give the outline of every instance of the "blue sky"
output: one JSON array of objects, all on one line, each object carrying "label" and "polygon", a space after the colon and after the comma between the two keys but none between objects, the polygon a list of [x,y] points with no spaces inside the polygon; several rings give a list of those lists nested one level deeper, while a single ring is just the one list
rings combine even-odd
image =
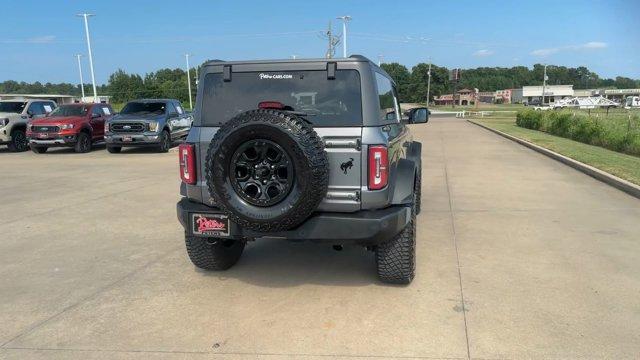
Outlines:
[{"label": "blue sky", "polygon": [[[210,58],[231,60],[298,57],[323,57],[327,43],[318,35],[337,15],[352,15],[348,31],[349,53],[359,53],[376,60],[381,54],[386,62],[399,62],[410,67],[431,57],[434,63],[449,67],[508,66],[547,63],[570,66],[584,65],[604,77],[626,76],[640,79],[640,41],[637,21],[640,1],[489,1],[362,1],[358,0],[288,1],[156,1],[138,0],[68,1],[0,0],[4,15],[0,24],[0,81],[6,80],[78,83],[77,67],[74,54],[87,54],[82,20],[74,14],[85,11],[97,14],[90,21],[97,81],[104,84],[112,72],[118,68],[142,74],[164,67],[184,67],[186,52],[193,53],[192,65]],[[341,33],[340,21],[333,20],[335,32]],[[86,56],[82,63],[88,80],[88,62]]]}]

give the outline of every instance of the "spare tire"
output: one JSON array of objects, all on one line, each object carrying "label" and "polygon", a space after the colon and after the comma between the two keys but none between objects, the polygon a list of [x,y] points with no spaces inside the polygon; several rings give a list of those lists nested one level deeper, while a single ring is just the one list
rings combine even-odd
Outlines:
[{"label": "spare tire", "polygon": [[221,126],[211,141],[208,149],[205,167],[205,176],[209,192],[218,207],[235,223],[241,227],[263,232],[281,231],[293,228],[309,217],[325,196],[327,192],[329,174],[327,157],[322,140],[313,129],[311,125],[295,114],[273,110],[260,109],[241,113]]}]

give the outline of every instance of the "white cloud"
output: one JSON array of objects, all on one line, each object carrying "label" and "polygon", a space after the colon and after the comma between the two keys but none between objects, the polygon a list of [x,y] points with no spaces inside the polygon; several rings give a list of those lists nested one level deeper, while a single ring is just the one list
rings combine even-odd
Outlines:
[{"label": "white cloud", "polygon": [[557,53],[561,51],[569,51],[592,50],[597,50],[607,48],[607,43],[603,42],[593,41],[578,45],[571,45],[560,47],[548,48],[538,49],[531,52],[530,54],[534,56],[545,57]]},{"label": "white cloud", "polygon": [[486,49],[481,49],[483,50],[479,50],[473,53],[473,56],[478,57],[487,57],[493,55],[494,53],[493,51]]},{"label": "white cloud", "polygon": [[28,44],[29,43],[40,44],[51,43],[55,41],[56,37],[57,36],[51,35],[46,35],[44,36],[40,36],[27,39]]},{"label": "white cloud", "polygon": [[584,49],[602,49],[607,47],[607,44],[603,42],[589,42],[579,46],[579,48]]},{"label": "white cloud", "polygon": [[544,57],[558,52],[561,50],[558,48],[548,48],[544,49],[538,49],[531,52],[531,55]]}]

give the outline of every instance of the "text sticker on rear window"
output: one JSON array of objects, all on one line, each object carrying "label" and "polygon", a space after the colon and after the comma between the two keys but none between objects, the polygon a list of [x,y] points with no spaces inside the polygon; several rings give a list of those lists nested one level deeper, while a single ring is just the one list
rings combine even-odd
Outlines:
[{"label": "text sticker on rear window", "polygon": [[109,108],[105,107],[102,108],[104,114],[106,115],[110,115],[111,113]]},{"label": "text sticker on rear window", "polygon": [[44,108],[47,113],[52,112],[52,108],[51,105],[43,105]]},{"label": "text sticker on rear window", "polygon": [[293,79],[293,75],[291,74],[274,74],[260,73],[259,76],[260,79]]}]

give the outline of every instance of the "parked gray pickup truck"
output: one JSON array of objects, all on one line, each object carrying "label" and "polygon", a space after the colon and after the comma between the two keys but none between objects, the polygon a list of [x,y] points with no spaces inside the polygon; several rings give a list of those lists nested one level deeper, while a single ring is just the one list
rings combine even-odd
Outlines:
[{"label": "parked gray pickup truck", "polygon": [[406,284],[411,282],[415,275],[416,227],[415,216],[420,211],[421,143],[413,141],[408,124],[428,122],[428,108],[413,108],[407,118],[402,118],[395,84],[387,73],[362,55],[343,59],[332,59],[226,62],[206,62],[200,77],[194,123],[185,143],[179,147],[182,198],[177,205],[178,218],[185,230],[186,249],[191,261],[198,267],[209,270],[226,270],[238,262],[247,241],[267,239],[308,240],[330,244],[339,250],[343,244],[357,244],[375,252],[379,278],[384,282]]},{"label": "parked gray pickup truck", "polygon": [[105,123],[105,139],[107,150],[111,153],[119,153],[123,147],[137,146],[149,146],[154,147],[160,152],[168,152],[173,143],[186,137],[193,121],[192,116],[186,113],[178,100],[172,99],[142,99],[131,101],[125,105],[122,111]]}]

